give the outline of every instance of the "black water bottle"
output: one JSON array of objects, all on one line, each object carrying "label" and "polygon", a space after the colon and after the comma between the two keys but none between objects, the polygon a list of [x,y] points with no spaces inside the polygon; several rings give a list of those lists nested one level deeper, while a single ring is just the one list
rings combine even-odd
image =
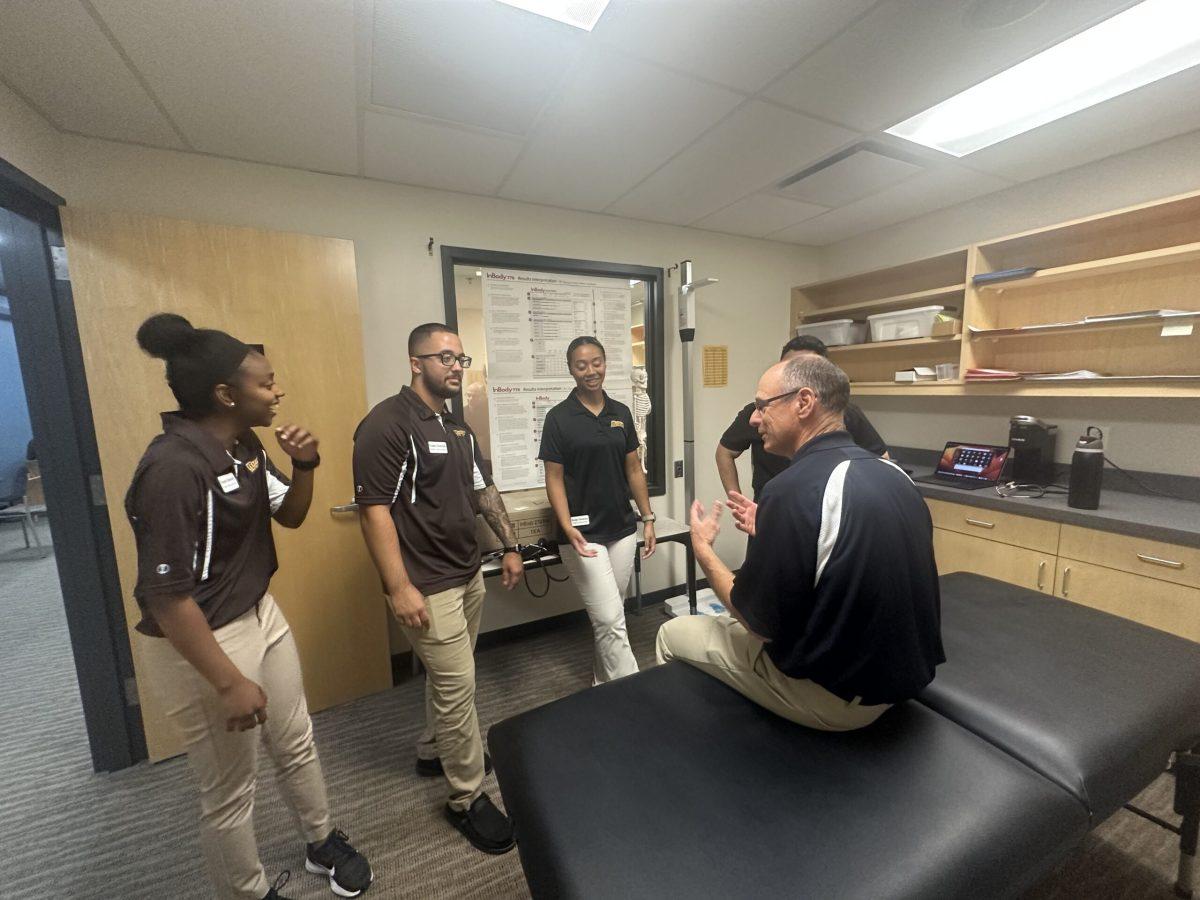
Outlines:
[{"label": "black water bottle", "polygon": [[1070,471],[1068,499],[1068,505],[1073,508],[1086,509],[1097,509],[1099,505],[1104,461],[1103,432],[1095,426],[1088,426],[1085,434],[1079,438],[1073,453]]}]

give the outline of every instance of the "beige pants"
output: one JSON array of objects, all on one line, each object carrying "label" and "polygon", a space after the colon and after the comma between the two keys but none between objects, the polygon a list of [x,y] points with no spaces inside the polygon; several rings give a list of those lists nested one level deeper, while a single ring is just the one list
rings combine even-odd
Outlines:
[{"label": "beige pants", "polygon": [[561,556],[580,594],[593,631],[594,667],[593,684],[604,683],[638,672],[638,665],[628,639],[624,603],[625,594],[632,576],[637,535],[632,535],[606,544],[590,542],[586,545],[597,553],[596,557],[582,557],[568,543],[561,546]]},{"label": "beige pants", "polygon": [[286,621],[270,594],[266,594],[256,607],[213,633],[222,649],[244,675],[260,685],[267,695],[267,723],[246,732],[228,732],[215,689],[163,638],[139,637],[146,674],[141,683],[159,697],[168,717],[183,738],[189,765],[200,790],[202,849],[219,898],[264,898],[270,887],[258,855],[253,820],[258,748],[261,740],[274,765],[279,787],[306,844],[327,838],[331,828],[326,790],[314,743],[295,642]]},{"label": "beige pants", "polygon": [[482,572],[478,571],[466,584],[426,596],[430,624],[428,629],[401,628],[426,669],[426,723],[417,745],[417,755],[424,759],[440,758],[450,788],[448,802],[452,809],[464,811],[479,794],[485,773],[482,742],[475,705],[475,674],[474,651],[479,628],[485,591]]},{"label": "beige pants", "polygon": [[754,702],[784,718],[810,728],[829,731],[847,731],[864,727],[872,723],[887,709],[888,705],[863,706],[856,702],[847,702],[810,680],[790,678],[779,671],[764,650],[764,644],[732,617],[695,615],[676,618],[664,624],[657,634],[656,649],[659,662],[677,659],[694,666],[725,683]]}]

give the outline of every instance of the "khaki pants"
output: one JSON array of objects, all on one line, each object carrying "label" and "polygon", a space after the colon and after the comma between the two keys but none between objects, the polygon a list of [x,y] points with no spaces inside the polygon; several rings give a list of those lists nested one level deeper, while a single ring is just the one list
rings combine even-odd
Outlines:
[{"label": "khaki pants", "polygon": [[163,638],[139,637],[148,675],[142,683],[157,696],[183,739],[189,764],[200,791],[202,848],[212,880],[220,898],[264,898],[270,887],[258,855],[253,820],[258,748],[261,740],[274,765],[279,787],[306,843],[324,840],[331,830],[326,790],[314,743],[295,642],[286,621],[270,594],[265,594],[256,607],[213,633],[222,649],[244,675],[260,685],[268,696],[266,724],[245,732],[228,732],[215,689]]},{"label": "khaki pants", "polygon": [[861,706],[857,701],[847,702],[810,680],[790,678],[779,671],[764,650],[764,644],[732,617],[695,615],[676,618],[664,624],[657,634],[656,649],[659,662],[677,659],[694,666],[725,683],[754,702],[782,717],[804,726],[824,731],[847,731],[864,727],[875,721],[890,705]]},{"label": "khaki pants", "polygon": [[607,544],[589,542],[587,546],[598,554],[594,557],[582,557],[568,543],[561,546],[561,555],[571,577],[575,582],[589,618],[594,638],[593,684],[605,683],[637,672],[638,666],[628,638],[625,616],[624,597],[632,576],[637,536],[633,534]]},{"label": "khaki pants", "polygon": [[426,723],[417,745],[417,756],[424,759],[440,758],[449,786],[448,806],[459,811],[467,809],[480,792],[485,773],[482,742],[475,705],[475,673],[474,650],[479,628],[485,591],[482,572],[478,571],[466,584],[425,596],[430,623],[428,629],[401,628],[426,670]]}]

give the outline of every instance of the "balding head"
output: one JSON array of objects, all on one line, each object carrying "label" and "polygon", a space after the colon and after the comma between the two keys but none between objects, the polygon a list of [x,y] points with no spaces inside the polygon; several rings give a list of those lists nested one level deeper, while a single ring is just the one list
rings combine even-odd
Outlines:
[{"label": "balding head", "polygon": [[762,436],[765,449],[778,455],[791,456],[816,435],[844,427],[842,415],[848,403],[850,382],[844,372],[829,360],[807,353],[784,360],[768,369],[760,380],[756,397],[756,410],[749,420]]},{"label": "balding head", "polygon": [[848,377],[839,367],[826,358],[808,353],[791,358],[779,364],[781,391],[810,388],[816,396],[821,406],[831,413],[842,414],[848,404],[850,389]]}]

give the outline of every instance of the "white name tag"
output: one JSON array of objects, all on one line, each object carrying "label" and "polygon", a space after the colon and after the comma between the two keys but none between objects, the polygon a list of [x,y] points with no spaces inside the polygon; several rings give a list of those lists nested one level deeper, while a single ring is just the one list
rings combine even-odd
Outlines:
[{"label": "white name tag", "polygon": [[448,452],[447,443],[443,441],[428,441],[428,449],[431,454],[447,454]]},{"label": "white name tag", "polygon": [[218,477],[218,482],[223,492],[228,493],[233,492],[239,489],[239,483],[236,476],[232,473],[226,473]]},{"label": "white name tag", "polygon": [[572,527],[586,526],[590,525],[590,517],[587,515],[582,515],[578,516],[571,516],[570,523]]}]

